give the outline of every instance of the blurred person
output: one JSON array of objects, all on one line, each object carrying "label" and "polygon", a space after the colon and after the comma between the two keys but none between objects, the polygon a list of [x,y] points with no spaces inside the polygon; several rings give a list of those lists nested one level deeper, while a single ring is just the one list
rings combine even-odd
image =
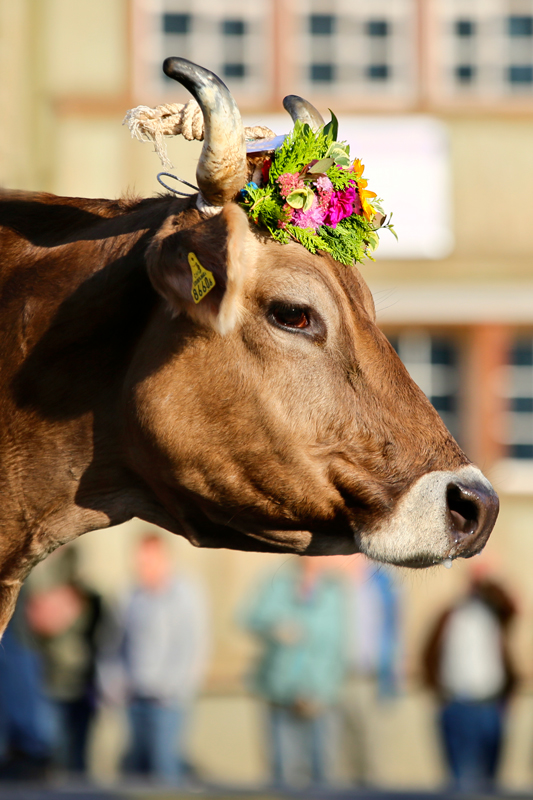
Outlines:
[{"label": "blurred person", "polygon": [[87,772],[87,755],[89,739],[97,708],[95,679],[98,650],[98,638],[103,616],[102,600],[99,594],[85,584],[79,575],[78,553],[74,547],[66,547],[57,551],[47,563],[37,587],[29,594],[26,617],[43,656],[46,693],[54,705],[56,727],[56,760],[59,766],[69,772],[81,775]]},{"label": "blurred person", "polygon": [[261,651],[253,677],[253,688],[267,701],[269,715],[271,774],[274,785],[280,787],[301,785],[306,783],[327,784],[330,778],[330,757],[327,749],[330,744],[330,712],[338,698],[345,667],[343,638],[345,629],[343,588],[338,576],[328,571],[328,559],[319,557],[301,557],[265,580],[245,613],[244,625],[261,643]]},{"label": "blurred person", "polygon": [[380,750],[379,735],[377,724],[382,704],[396,695],[398,690],[400,647],[399,603],[398,588],[391,570],[382,565],[378,566],[361,555],[346,560],[347,595],[348,605],[346,642],[347,646],[347,677],[342,691],[340,707],[341,725],[341,752],[344,772],[350,783],[363,786],[376,785],[379,781],[378,759]]},{"label": "blurred person", "polygon": [[454,788],[463,791],[493,791],[500,759],[507,703],[515,683],[515,675],[509,653],[508,637],[510,624],[516,612],[514,602],[501,585],[487,576],[473,574],[468,595],[441,614],[431,632],[424,653],[424,669],[427,684],[436,692],[440,704],[439,725],[447,764],[452,776]]},{"label": "blurred person", "polygon": [[42,780],[49,777],[54,744],[54,730],[52,710],[43,690],[43,679],[41,658],[27,625],[25,613],[26,609],[27,587],[23,587],[18,599],[14,614],[4,634],[0,648],[0,780]]},{"label": "blurred person", "polygon": [[161,536],[149,533],[140,540],[136,553],[137,585],[126,600],[124,612],[120,653],[124,678],[129,726],[129,744],[123,766],[127,773],[147,776],[159,782],[177,783],[184,778],[184,734],[189,712],[206,672],[209,638],[206,596],[201,585],[187,575],[175,573],[167,545]]}]

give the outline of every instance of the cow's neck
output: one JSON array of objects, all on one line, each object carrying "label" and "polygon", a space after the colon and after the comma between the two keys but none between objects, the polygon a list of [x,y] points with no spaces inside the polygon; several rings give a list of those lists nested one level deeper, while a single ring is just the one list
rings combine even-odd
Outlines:
[{"label": "cow's neck", "polygon": [[[51,549],[85,531],[119,523],[136,515],[164,524],[168,524],[141,480],[128,473],[121,460],[120,407],[122,383],[132,352],[158,300],[148,280],[144,266],[144,252],[147,241],[160,221],[161,213],[154,216],[151,226],[114,240],[107,229],[113,221],[103,220],[61,247],[35,248],[32,281],[46,280],[37,300],[23,286],[16,317],[11,320],[12,330],[17,330],[17,337],[11,336],[12,355],[18,363],[11,381],[11,396],[4,401],[13,403],[3,444],[3,496],[9,498],[0,514],[4,534],[0,549],[4,551],[1,563],[8,565],[10,553],[19,547],[21,525],[26,531],[25,547],[28,566]],[[11,441],[17,441],[16,463],[10,463]],[[8,524],[15,524],[11,535]]]}]

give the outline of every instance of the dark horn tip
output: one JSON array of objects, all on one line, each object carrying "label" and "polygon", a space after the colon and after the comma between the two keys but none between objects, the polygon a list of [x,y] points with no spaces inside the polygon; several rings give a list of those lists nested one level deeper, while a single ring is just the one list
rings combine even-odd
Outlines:
[{"label": "dark horn tip", "polygon": [[176,72],[180,71],[179,68],[183,63],[190,64],[186,59],[175,57],[169,57],[164,60],[162,67],[163,71],[167,77],[174,78]]},{"label": "dark horn tip", "polygon": [[179,57],[174,56],[165,58],[162,67],[163,71],[167,77],[175,80],[180,83],[186,88],[196,97],[195,89],[201,84],[218,85],[225,93],[230,94],[229,90],[225,83],[213,72],[187,59]]},{"label": "dark horn tip", "polygon": [[184,70],[188,70],[192,67],[198,69],[197,65],[190,61],[180,57],[172,56],[165,59],[162,66],[163,71],[168,77],[173,78],[177,75],[181,75]]},{"label": "dark horn tip", "polygon": [[283,98],[283,99],[282,103],[285,110],[289,113],[291,112],[291,108],[293,107],[294,101],[297,101],[301,99],[297,96],[293,95],[288,95]]},{"label": "dark horn tip", "polygon": [[297,120],[310,125],[315,131],[324,126],[325,122],[321,114],[310,102],[299,96],[295,95],[288,95],[283,100],[283,105],[285,109],[290,115],[294,123]]}]

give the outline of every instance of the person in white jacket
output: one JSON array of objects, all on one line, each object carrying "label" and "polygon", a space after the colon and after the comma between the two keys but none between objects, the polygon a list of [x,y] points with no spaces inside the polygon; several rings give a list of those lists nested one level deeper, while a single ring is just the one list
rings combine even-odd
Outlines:
[{"label": "person in white jacket", "polygon": [[147,534],[139,542],[136,554],[137,585],[126,600],[122,620],[121,646],[118,654],[125,688],[129,726],[129,743],[124,762],[125,772],[132,774],[141,774],[161,782],[178,783],[182,777],[184,732],[189,711],[205,675],[210,640],[206,597],[202,586],[190,576],[175,573],[165,540],[154,534]]}]

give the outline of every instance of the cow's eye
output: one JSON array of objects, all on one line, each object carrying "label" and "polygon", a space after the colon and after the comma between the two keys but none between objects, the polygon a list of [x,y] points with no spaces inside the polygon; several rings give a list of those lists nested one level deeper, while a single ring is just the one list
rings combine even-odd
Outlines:
[{"label": "cow's eye", "polygon": [[271,315],[277,324],[283,327],[293,329],[304,329],[310,326],[310,320],[308,311],[304,308],[296,306],[290,306],[277,306],[271,309]]}]

